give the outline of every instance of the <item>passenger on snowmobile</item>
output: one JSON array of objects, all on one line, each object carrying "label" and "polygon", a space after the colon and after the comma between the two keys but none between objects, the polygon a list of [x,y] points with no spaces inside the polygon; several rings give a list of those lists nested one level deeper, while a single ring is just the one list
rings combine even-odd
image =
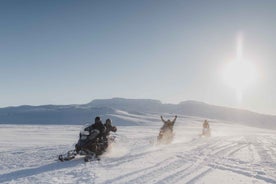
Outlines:
[{"label": "passenger on snowmobile", "polygon": [[164,124],[161,128],[157,139],[159,143],[166,143],[166,144],[170,143],[173,139],[174,135],[173,133],[173,129],[175,122],[177,118],[177,117],[176,115],[172,122],[169,118],[166,122],[161,115],[161,119]]},{"label": "passenger on snowmobile", "polygon": [[104,125],[106,129],[105,134],[105,138],[108,144],[107,145],[107,149],[110,149],[113,142],[115,142],[115,136],[110,135],[110,132],[115,132],[117,131],[117,127],[116,126],[112,126],[112,121],[111,119],[107,119]]},{"label": "passenger on snowmobile", "polygon": [[107,119],[104,125],[106,129],[106,130],[105,134],[107,138],[109,136],[111,131],[114,132],[118,131],[117,130],[117,127],[116,126],[112,126],[112,120],[111,119]]},{"label": "passenger on snowmobile", "polygon": [[211,134],[209,122],[206,120],[204,120],[202,134],[202,136],[207,136],[208,138]]}]

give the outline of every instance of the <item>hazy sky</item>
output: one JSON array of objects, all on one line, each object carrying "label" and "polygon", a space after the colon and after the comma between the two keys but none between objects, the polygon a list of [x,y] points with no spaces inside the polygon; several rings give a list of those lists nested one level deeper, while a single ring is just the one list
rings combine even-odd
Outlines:
[{"label": "hazy sky", "polygon": [[[163,102],[176,103],[186,100],[194,100],[203,101],[211,104],[242,108],[264,113],[276,114],[276,0],[238,1],[231,0],[203,1],[158,0],[154,1],[131,0],[125,1],[76,1],[64,0],[54,1],[35,0],[31,1],[25,0],[1,0],[0,8],[0,106],[23,105],[87,103],[93,99],[114,97],[159,99]],[[243,36],[243,58],[253,63],[258,68],[259,78],[244,90],[242,100],[238,100],[236,91],[225,83],[221,78],[221,68],[228,62],[236,59],[237,35],[242,32]]]}]

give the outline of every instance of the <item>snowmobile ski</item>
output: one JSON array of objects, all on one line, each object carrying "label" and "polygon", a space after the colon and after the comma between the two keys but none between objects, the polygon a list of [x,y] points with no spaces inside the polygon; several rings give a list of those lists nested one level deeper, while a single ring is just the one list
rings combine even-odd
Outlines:
[{"label": "snowmobile ski", "polygon": [[74,159],[77,154],[75,150],[70,150],[72,151],[68,151],[66,154],[62,154],[58,156],[58,158],[61,162],[68,161]]}]

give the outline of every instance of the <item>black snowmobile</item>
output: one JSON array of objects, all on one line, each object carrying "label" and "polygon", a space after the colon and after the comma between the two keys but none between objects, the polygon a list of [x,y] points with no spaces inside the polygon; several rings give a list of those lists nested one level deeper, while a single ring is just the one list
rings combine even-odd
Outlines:
[{"label": "black snowmobile", "polygon": [[78,155],[84,155],[84,161],[89,162],[87,161],[99,160],[99,156],[103,154],[106,150],[108,148],[108,144],[109,142],[107,138],[100,138],[97,136],[101,133],[100,132],[99,130],[95,129],[91,131],[86,131],[84,128],[84,130],[80,132],[78,143],[75,145],[75,149],[73,150],[68,151],[66,154],[62,154],[58,156],[58,159],[63,162],[64,161],[68,161],[73,159]]}]

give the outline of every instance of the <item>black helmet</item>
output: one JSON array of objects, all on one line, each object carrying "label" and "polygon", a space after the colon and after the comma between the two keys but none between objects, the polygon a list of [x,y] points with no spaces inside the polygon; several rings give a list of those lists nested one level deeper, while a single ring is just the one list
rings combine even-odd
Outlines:
[{"label": "black helmet", "polygon": [[95,119],[95,122],[101,121],[100,117],[98,115]]},{"label": "black helmet", "polygon": [[107,126],[108,125],[111,125],[112,121],[112,120],[108,118],[106,121]]}]

